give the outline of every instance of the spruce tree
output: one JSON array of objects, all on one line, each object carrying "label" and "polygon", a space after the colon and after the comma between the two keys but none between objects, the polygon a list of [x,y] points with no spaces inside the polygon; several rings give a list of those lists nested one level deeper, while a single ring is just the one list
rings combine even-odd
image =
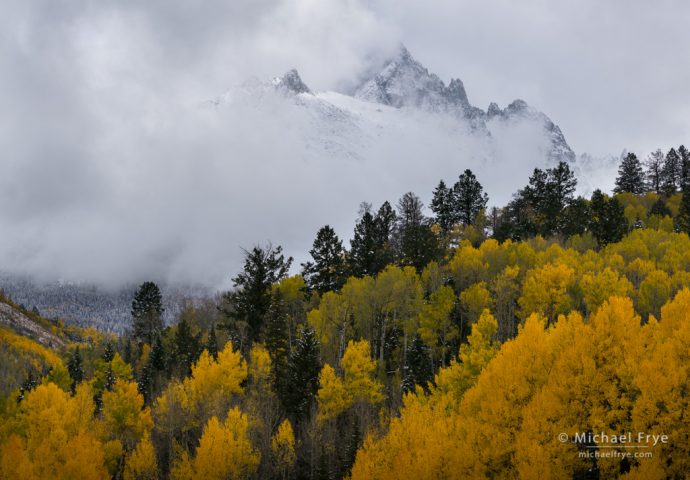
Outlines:
[{"label": "spruce tree", "polygon": [[313,262],[307,262],[302,264],[303,269],[302,274],[309,289],[316,291],[321,294],[330,291],[338,291],[344,284],[347,278],[347,269],[344,250],[341,242],[335,232],[330,226],[326,225],[319,230],[310,252]]},{"label": "spruce tree", "polygon": [[72,394],[76,393],[76,386],[83,381],[84,376],[84,372],[82,363],[82,358],[80,352],[79,345],[74,350],[68,362],[68,372],[72,380],[71,387]]},{"label": "spruce tree", "polygon": [[676,228],[680,231],[690,235],[690,172],[685,175],[682,185],[682,197],[678,215],[676,219]]},{"label": "spruce tree", "polygon": [[249,251],[245,251],[245,258],[243,271],[238,274],[233,280],[235,290],[224,295],[224,300],[231,304],[231,309],[224,311],[232,320],[245,322],[249,327],[250,341],[259,337],[265,315],[270,305],[271,299],[270,288],[276,283],[287,276],[293,260],[291,256],[286,259],[282,252],[282,246],[273,248],[270,244],[266,247],[255,246]]},{"label": "spruce tree", "polygon": [[211,356],[216,360],[218,359],[218,344],[216,332],[215,325],[212,325],[208,336],[208,340],[206,348]]},{"label": "spruce tree", "polygon": [[623,206],[617,198],[609,198],[603,194],[600,190],[596,190],[593,194],[590,203],[591,218],[590,223],[590,230],[600,246],[604,246],[610,243],[614,243],[620,241],[628,231],[628,225]]},{"label": "spruce tree", "polygon": [[690,151],[682,144],[678,149],[678,153],[680,160],[680,170],[681,174],[680,179],[680,184],[681,190],[686,183],[690,181]]},{"label": "spruce tree", "polygon": [[375,276],[394,260],[394,254],[391,244],[391,238],[396,219],[396,215],[388,201],[382,204],[375,216],[371,211],[371,204],[363,203],[360,207],[360,218],[355,226],[354,234],[350,243],[351,247],[348,257],[349,273],[357,277],[370,276]]},{"label": "spruce tree", "polygon": [[132,304],[131,314],[133,319],[134,337],[141,343],[148,343],[152,345],[154,339],[158,333],[162,331],[163,327],[162,315],[163,311],[161,293],[159,287],[153,282],[148,281],[142,284],[135,294]]},{"label": "spruce tree", "polygon": [[193,334],[190,326],[186,318],[183,315],[177,326],[174,339],[175,361],[175,366],[179,369],[178,373],[182,379],[191,374],[191,367],[198,357],[199,347],[197,339]]},{"label": "spruce tree", "polygon": [[677,192],[679,188],[682,174],[681,158],[674,148],[671,148],[665,157],[662,169],[661,188],[663,193],[667,195],[671,195]]},{"label": "spruce tree", "polygon": [[527,203],[528,207],[527,211],[530,221],[536,232],[544,236],[551,236],[560,232],[560,227],[564,224],[562,216],[565,207],[572,201],[577,182],[574,174],[566,162],[559,162],[558,166],[545,170],[535,169],[529,180],[529,184],[521,191],[521,195]]},{"label": "spruce tree", "polygon": [[404,373],[401,387],[404,392],[413,392],[417,385],[421,385],[425,392],[429,393],[429,383],[433,378],[433,369],[428,346],[424,343],[419,334],[417,334],[407,348],[406,355],[406,363],[404,367]]},{"label": "spruce tree", "polygon": [[422,213],[423,203],[414,193],[408,192],[398,201],[398,213],[394,236],[398,262],[405,266],[413,266],[420,272],[429,262],[437,257],[439,252],[439,247],[437,239],[433,232],[429,223]]},{"label": "spruce tree", "polygon": [[473,225],[480,211],[486,208],[488,197],[483,188],[470,169],[466,169],[459,177],[452,190],[453,213],[454,221],[466,225]]},{"label": "spruce tree", "polygon": [[287,410],[288,404],[286,391],[293,387],[287,383],[290,348],[288,340],[289,336],[289,322],[287,310],[285,303],[279,291],[275,291],[272,298],[272,302],[266,316],[265,325],[264,342],[271,359],[271,379],[272,387]]},{"label": "spruce tree", "polygon": [[287,383],[285,407],[289,417],[294,424],[298,424],[309,416],[319,384],[319,375],[321,368],[319,352],[320,347],[314,330],[309,326],[305,326],[299,333],[297,340],[289,358],[287,377]]},{"label": "spruce tree", "polygon": [[659,194],[662,193],[662,186],[664,158],[663,152],[659,149],[649,155],[645,163],[646,170],[645,173],[647,188],[651,192]]},{"label": "spruce tree", "polygon": [[449,233],[455,223],[455,215],[453,209],[453,190],[448,188],[443,180],[441,180],[433,193],[433,197],[430,206],[430,208],[435,215],[435,223],[439,225],[444,234]]},{"label": "spruce tree", "polygon": [[626,155],[622,160],[618,170],[618,177],[616,178],[614,192],[619,193],[627,192],[635,194],[640,194],[644,192],[645,188],[644,175],[641,163],[635,154],[631,152]]},{"label": "spruce tree", "polygon": [[109,340],[105,345],[104,352],[102,356],[102,357],[105,362],[110,362],[113,360],[115,352],[112,344]]}]

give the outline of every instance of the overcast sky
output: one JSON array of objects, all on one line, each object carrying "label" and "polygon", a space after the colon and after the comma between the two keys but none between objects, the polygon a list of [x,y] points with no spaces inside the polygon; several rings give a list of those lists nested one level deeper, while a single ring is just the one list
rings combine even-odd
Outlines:
[{"label": "overcast sky", "polygon": [[[294,146],[288,137],[270,147],[248,121],[225,125],[191,113],[201,103],[254,76],[263,80],[295,67],[312,90],[347,89],[373,63],[404,43],[415,57],[445,81],[460,76],[474,105],[485,109],[492,100],[503,106],[519,97],[548,114],[561,128],[575,153],[616,154],[627,148],[645,157],[650,150],[690,142],[690,3],[683,1],[535,1],[289,0],[147,0],[90,1],[4,0],[0,22],[0,268],[76,278],[124,281],[155,273],[170,278],[200,279],[214,265],[219,272],[238,268],[239,247],[270,240],[304,250],[312,240],[315,226],[327,222],[325,212],[305,223],[286,216],[275,204],[296,197],[290,208],[304,212],[317,200],[304,194],[309,179],[284,162],[262,164],[257,158],[285,156]],[[266,168],[277,177],[263,200],[250,207],[247,197]],[[350,199],[348,223],[353,220],[359,199]],[[345,191],[352,185],[335,185]]]}]

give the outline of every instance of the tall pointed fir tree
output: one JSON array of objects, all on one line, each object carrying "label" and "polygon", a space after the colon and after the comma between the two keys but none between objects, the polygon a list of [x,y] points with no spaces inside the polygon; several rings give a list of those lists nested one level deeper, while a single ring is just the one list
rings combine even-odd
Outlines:
[{"label": "tall pointed fir tree", "polygon": [[522,195],[529,205],[535,232],[544,236],[551,236],[562,231],[563,222],[563,215],[565,207],[572,201],[577,182],[574,174],[566,162],[559,162],[558,166],[545,170],[535,169],[529,180],[529,184],[522,191]]},{"label": "tall pointed fir tree", "polygon": [[680,181],[681,191],[685,184],[690,180],[690,152],[684,145],[680,145],[678,149],[678,153],[680,160],[680,173],[681,171]]},{"label": "tall pointed fir tree", "polygon": [[434,374],[429,348],[423,341],[418,333],[407,347],[406,356],[406,360],[401,387],[404,392],[410,392],[414,391],[417,385],[421,385],[425,392],[429,392],[429,382],[431,382]]},{"label": "tall pointed fir tree", "polygon": [[[271,286],[286,277],[293,260],[292,257],[284,258],[281,245],[274,248],[270,244],[265,247],[255,246],[249,251],[244,252],[245,256],[243,270],[233,280],[235,290],[224,295],[224,301],[228,303],[231,308],[223,310],[229,318],[237,322],[245,322],[249,329],[247,343],[244,347],[248,347],[253,339],[259,338],[264,318],[271,302]],[[238,326],[230,324],[228,326],[231,331]]]},{"label": "tall pointed fir tree", "polygon": [[443,180],[441,180],[433,193],[433,197],[430,206],[430,208],[435,215],[435,223],[439,225],[444,234],[449,233],[455,223],[455,217],[453,209],[453,194],[452,189],[448,188]]},{"label": "tall pointed fir tree", "polygon": [[652,192],[658,194],[662,193],[662,182],[663,174],[662,172],[665,158],[663,152],[659,149],[658,149],[650,154],[645,162],[645,166],[646,170],[645,173],[647,189]]},{"label": "tall pointed fir tree", "polygon": [[627,232],[628,228],[627,220],[624,214],[624,208],[617,198],[609,198],[597,189],[593,194],[590,203],[591,220],[590,221],[590,230],[601,247],[611,243],[619,242]]},{"label": "tall pointed fir tree", "polygon": [[371,204],[363,203],[360,207],[360,218],[355,226],[353,238],[350,242],[351,247],[348,257],[349,273],[357,277],[370,276],[375,276],[394,260],[394,255],[391,245],[391,236],[397,216],[390,205],[386,200],[375,215],[371,211]]},{"label": "tall pointed fir tree", "polygon": [[488,197],[483,188],[471,170],[466,169],[459,177],[452,190],[454,218],[455,221],[464,225],[474,225],[478,214],[487,207]]},{"label": "tall pointed fir tree", "polygon": [[77,346],[72,353],[67,366],[69,375],[72,380],[71,387],[70,386],[73,395],[76,391],[76,386],[83,381],[84,377],[83,363],[81,355],[79,346]]},{"label": "tall pointed fir tree", "polygon": [[163,327],[162,312],[163,314],[162,299],[159,287],[153,282],[148,281],[143,283],[136,292],[132,302],[131,313],[133,319],[134,337],[140,343],[147,343],[151,346],[156,336],[162,331]]},{"label": "tall pointed fir tree", "polygon": [[398,201],[398,213],[394,236],[398,262],[402,265],[415,267],[419,272],[432,260],[438,256],[439,248],[437,239],[433,232],[429,223],[422,213],[423,203],[414,193],[408,192]]},{"label": "tall pointed fir tree", "polygon": [[676,226],[677,230],[690,235],[690,163],[689,165],[690,160],[688,152],[682,145],[679,149],[681,158],[686,158],[688,159],[683,161],[683,171],[681,187],[682,198],[677,218],[676,219]]},{"label": "tall pointed fir tree", "polygon": [[635,154],[630,151],[622,160],[618,170],[618,177],[616,178],[614,192],[617,193],[622,193],[627,192],[635,194],[642,194],[645,189],[644,174],[642,166],[639,160]]},{"label": "tall pointed fir tree", "polygon": [[299,333],[296,343],[290,355],[287,372],[287,379],[288,387],[286,391],[285,405],[287,413],[293,424],[298,424],[309,416],[319,384],[319,376],[321,365],[319,353],[320,348],[315,331],[309,326],[304,326]]},{"label": "tall pointed fir tree", "polygon": [[302,273],[308,288],[321,294],[330,291],[338,291],[344,284],[347,278],[347,267],[345,257],[345,252],[341,242],[332,227],[326,225],[319,230],[313,244],[312,248],[309,252],[313,260],[302,264],[303,269]]},{"label": "tall pointed fir tree", "polygon": [[287,308],[280,292],[277,289],[272,296],[272,301],[266,316],[265,324],[264,341],[267,350],[271,359],[271,380],[272,386],[286,410],[290,409],[289,401],[286,392],[293,387],[288,382],[288,367],[290,356],[290,349],[288,339],[290,335]]},{"label": "tall pointed fir tree", "polygon": [[213,324],[209,332],[208,337],[206,348],[211,356],[216,360],[218,359],[218,343],[216,331],[215,324]]},{"label": "tall pointed fir tree", "polygon": [[681,158],[675,149],[672,147],[666,155],[662,169],[661,189],[663,193],[667,195],[671,195],[677,192],[679,188],[682,172]]},{"label": "tall pointed fir tree", "polygon": [[177,326],[174,339],[175,359],[175,365],[172,367],[177,371],[178,377],[183,378],[191,374],[191,367],[196,360],[199,354],[200,346],[197,338],[192,332],[190,325],[186,318],[183,315]]}]

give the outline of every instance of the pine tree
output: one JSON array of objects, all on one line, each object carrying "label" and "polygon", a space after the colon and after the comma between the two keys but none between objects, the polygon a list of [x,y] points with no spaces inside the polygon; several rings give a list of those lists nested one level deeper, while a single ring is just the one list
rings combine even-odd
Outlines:
[{"label": "pine tree", "polygon": [[433,369],[429,349],[418,333],[408,347],[406,353],[406,364],[404,368],[403,380],[401,385],[403,392],[410,392],[415,390],[416,385],[422,386],[425,392],[429,392],[429,383],[433,378]]},{"label": "pine tree", "polygon": [[414,193],[408,192],[398,201],[398,214],[394,237],[398,262],[402,265],[415,267],[419,272],[432,260],[438,256],[439,248],[438,242],[427,220],[422,213],[423,203]]},{"label": "pine tree", "polygon": [[564,222],[562,217],[565,207],[572,201],[577,182],[574,175],[567,163],[561,161],[557,166],[546,170],[535,169],[529,180],[529,185],[520,192],[529,207],[527,211],[528,217],[536,232],[544,236],[551,236],[559,232]]},{"label": "pine tree", "polygon": [[178,323],[174,341],[175,357],[175,362],[179,369],[179,373],[182,378],[191,374],[191,368],[198,355],[199,347],[197,340],[192,333],[190,325],[183,315],[179,323]]},{"label": "pine tree", "polygon": [[304,326],[299,334],[295,346],[289,357],[287,377],[288,388],[286,392],[286,410],[293,424],[297,424],[309,416],[319,384],[319,374],[321,370],[321,365],[319,353],[319,343],[315,332],[310,326]]},{"label": "pine tree", "polygon": [[104,387],[106,391],[112,391],[113,388],[116,382],[117,378],[113,371],[112,366],[112,364],[109,364],[106,373],[105,382]]},{"label": "pine tree", "polygon": [[453,191],[446,186],[445,182],[441,180],[433,193],[433,197],[430,206],[430,208],[435,215],[435,221],[445,234],[449,233],[455,223],[455,216],[453,210]]},{"label": "pine tree", "polygon": [[388,202],[384,202],[375,215],[371,213],[371,204],[363,203],[360,207],[360,218],[355,227],[353,238],[350,242],[351,248],[348,256],[349,270],[351,274],[358,277],[369,276],[375,276],[394,260],[394,254],[391,245],[391,237],[396,219],[395,213]]},{"label": "pine tree", "polygon": [[682,197],[678,215],[676,221],[676,225],[678,230],[690,235],[690,178],[686,178],[686,179],[682,186]]},{"label": "pine tree", "polygon": [[335,232],[330,226],[326,225],[319,230],[310,252],[313,262],[307,262],[302,264],[303,269],[302,274],[309,289],[314,290],[321,294],[330,291],[339,291],[347,279],[347,271],[345,259],[345,252],[341,242]]},{"label": "pine tree", "polygon": [[686,183],[690,181],[690,152],[684,145],[680,145],[678,149],[678,155],[679,153],[681,167],[680,168],[681,173],[680,182],[681,190]]},{"label": "pine tree", "polygon": [[291,256],[286,259],[282,252],[282,247],[278,246],[274,248],[270,244],[264,248],[257,246],[253,247],[251,251],[245,251],[245,258],[243,271],[238,274],[233,280],[235,291],[224,294],[224,299],[231,305],[232,309],[224,311],[231,319],[246,322],[249,327],[250,341],[259,337],[265,315],[270,305],[271,299],[270,288],[276,283],[287,276],[293,260]]},{"label": "pine tree", "polygon": [[160,335],[155,338],[149,356],[149,361],[152,367],[153,371],[158,372],[164,372],[166,368],[166,355],[165,348],[162,342]]},{"label": "pine tree", "polygon": [[474,225],[476,219],[479,212],[486,208],[488,197],[483,188],[471,170],[467,169],[459,177],[459,179],[452,188],[453,216],[455,221],[464,225]]},{"label": "pine tree", "polygon": [[70,377],[72,380],[71,389],[73,395],[76,391],[76,386],[83,381],[84,376],[84,372],[82,362],[79,346],[77,346],[73,352],[68,362],[68,370]]},{"label": "pine tree", "polygon": [[113,360],[115,352],[112,343],[108,341],[105,346],[103,355],[102,357],[105,362],[110,362]]},{"label": "pine tree", "polygon": [[210,355],[217,361],[218,357],[218,344],[215,326],[216,325],[212,325],[209,333],[207,345],[206,347]]},{"label": "pine tree", "polygon": [[671,195],[677,192],[679,188],[681,179],[682,171],[681,159],[675,149],[672,147],[666,155],[662,169],[661,188],[663,193],[667,195]]},{"label": "pine tree", "polygon": [[609,198],[603,194],[600,190],[596,190],[593,194],[590,203],[591,218],[590,225],[590,230],[601,247],[611,243],[619,242],[627,232],[628,226],[623,207],[616,197]]},{"label": "pine tree", "polygon": [[289,329],[288,316],[285,303],[279,291],[275,291],[273,295],[271,305],[267,314],[265,322],[266,324],[264,336],[266,348],[271,358],[271,382],[274,390],[287,410],[288,406],[288,400],[285,392],[293,386],[286,382],[288,375],[288,367],[290,356],[290,349],[288,341],[289,335]]},{"label": "pine tree", "polygon": [[639,160],[635,154],[631,152],[626,155],[622,160],[618,170],[618,176],[615,183],[614,193],[620,193],[627,192],[635,194],[640,194],[644,192],[645,187],[644,176],[642,166]]},{"label": "pine tree", "polygon": [[648,190],[658,194],[662,193],[662,187],[661,189],[663,175],[664,155],[660,149],[658,149],[650,154],[645,162],[646,171],[645,174]]},{"label": "pine tree", "polygon": [[135,294],[132,304],[131,314],[133,319],[134,337],[141,343],[147,343],[152,344],[155,337],[163,328],[162,314],[163,312],[161,291],[155,283],[149,281],[142,284]]}]

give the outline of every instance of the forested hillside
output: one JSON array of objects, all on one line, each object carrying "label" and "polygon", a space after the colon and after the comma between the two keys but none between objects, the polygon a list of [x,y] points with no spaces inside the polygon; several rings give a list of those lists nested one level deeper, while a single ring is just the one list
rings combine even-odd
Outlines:
[{"label": "forested hillside", "polygon": [[690,397],[690,156],[684,147],[651,157],[644,167],[633,153],[623,158],[613,194],[597,191],[588,199],[575,197],[576,179],[566,163],[535,172],[506,208],[490,210],[480,181],[467,169],[449,186],[442,180],[434,191],[428,218],[417,195],[406,192],[394,208],[387,202],[376,209],[364,203],[348,249],[328,225],[320,229],[300,274],[291,276],[292,260],[279,245],[256,246],[245,251],[245,267],[232,278],[235,288],[220,298],[186,303],[173,325],[165,326],[161,288],[145,281],[131,298],[131,328],[121,337],[62,326],[25,311],[21,314],[64,342],[40,345],[17,331],[0,330],[4,370],[0,434],[0,478],[118,478],[131,479],[324,478],[380,479],[413,478],[685,478],[690,467]]}]

